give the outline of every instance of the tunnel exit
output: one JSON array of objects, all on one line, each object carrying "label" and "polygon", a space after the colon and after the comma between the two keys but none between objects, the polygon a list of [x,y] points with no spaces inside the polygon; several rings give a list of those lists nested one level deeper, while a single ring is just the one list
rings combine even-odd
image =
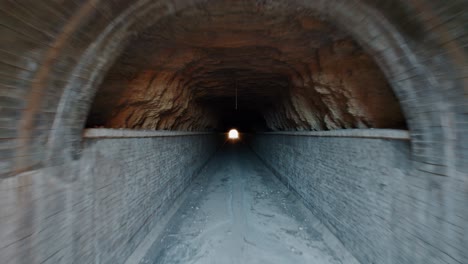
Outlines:
[{"label": "tunnel exit", "polygon": [[239,132],[235,129],[231,129],[228,133],[228,139],[235,140],[239,139]]}]

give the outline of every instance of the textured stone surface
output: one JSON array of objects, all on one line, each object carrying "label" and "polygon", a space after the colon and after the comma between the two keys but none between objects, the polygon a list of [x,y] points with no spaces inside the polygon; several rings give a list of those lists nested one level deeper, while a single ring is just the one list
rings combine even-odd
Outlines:
[{"label": "textured stone surface", "polygon": [[[157,22],[178,14],[223,1],[186,0],[168,1],[164,0],[60,1],[45,0],[41,1],[0,1],[0,177],[1,213],[0,236],[6,245],[1,247],[2,260],[29,264],[38,261],[70,263],[82,251],[90,253],[78,258],[77,263],[101,262],[97,249],[101,250],[94,230],[86,230],[86,226],[93,226],[91,218],[80,218],[89,211],[73,211],[90,204],[80,203],[83,193],[92,198],[97,192],[92,187],[86,188],[69,180],[77,177],[68,166],[80,164],[80,155],[83,151],[83,128],[96,91],[112,66],[131,39],[142,34]],[[394,263],[430,263],[433,259],[443,263],[467,263],[462,252],[467,247],[468,153],[467,52],[468,34],[466,29],[468,4],[467,0],[325,0],[278,0],[274,1],[227,1],[231,5],[242,4],[253,6],[251,17],[260,19],[272,10],[294,10],[311,14],[330,27],[335,27],[361,46],[379,66],[399,100],[411,135],[409,159],[411,173],[405,176],[404,186],[398,191],[393,214],[395,226],[390,235]],[[135,160],[145,158],[139,155],[122,159],[139,171],[152,165]],[[182,122],[149,120],[148,124],[182,124]],[[252,120],[261,121],[264,117],[252,115],[253,111],[247,111]],[[107,248],[110,258],[122,253]],[[122,197],[131,197],[136,189],[130,188]],[[273,116],[294,116],[290,113],[277,113]],[[91,209],[96,215],[105,209]],[[213,123],[209,116],[203,126]],[[342,168],[343,164],[333,164],[333,168]],[[194,129],[197,127],[188,125],[181,128]],[[333,66],[332,70],[341,71],[340,67]],[[322,146],[324,154],[330,149]],[[77,221],[76,229],[69,228]],[[270,124],[284,124],[285,120]],[[336,118],[330,124],[335,128]],[[285,82],[275,78],[275,83]],[[134,117],[139,122],[144,117]],[[150,157],[154,152],[144,152]],[[330,116],[342,116],[341,112]],[[313,113],[305,112],[307,118]],[[166,107],[170,102],[161,102]],[[300,101],[294,105],[305,105]],[[367,160],[375,157],[363,156]],[[184,93],[176,90],[175,95]],[[376,256],[370,251],[369,257]],[[204,112],[202,107],[196,111]]]},{"label": "textured stone surface", "polygon": [[171,207],[173,201],[188,185],[193,177],[215,151],[218,142],[215,135],[194,135],[190,136],[172,136],[145,138],[131,138],[85,139],[81,159],[69,164],[29,172],[0,181],[0,217],[3,221],[0,225],[0,258],[2,264],[37,263],[123,263],[150,230],[158,223],[158,219]]},{"label": "textured stone surface", "polygon": [[[255,10],[256,4],[250,1],[228,2],[220,1],[184,10],[157,23],[132,40],[110,71],[99,89],[88,119],[88,127],[100,126],[118,128],[173,129],[184,130],[225,129],[232,125],[246,129],[299,130],[320,130],[324,129],[376,127],[399,128],[406,125],[399,105],[390,87],[376,64],[355,42],[332,26],[315,18],[311,12],[286,9],[264,10],[261,16]],[[237,90],[238,111],[234,110]]]},{"label": "textured stone surface", "polygon": [[410,150],[408,142],[399,140],[282,135],[267,134],[254,137],[251,142],[253,149],[277,174],[284,183],[294,189],[305,201],[314,214],[342,241],[347,249],[362,263],[419,263],[423,264],[450,263],[468,263],[466,230],[468,226],[464,187],[449,186],[445,179],[439,176],[428,177],[418,172],[410,161]]},{"label": "textured stone surface", "polygon": [[[1,105],[0,118],[0,175],[11,176],[32,169],[56,165],[73,160],[79,153],[82,130],[95,93],[103,78],[133,37],[140,36],[155,24],[187,10],[203,9],[211,5],[223,5],[222,1],[154,1],[138,0],[130,2],[125,0],[105,1],[89,0],[84,2],[64,1],[59,3],[55,1],[17,2],[5,1],[0,4],[2,41],[0,45],[0,92]],[[412,159],[418,162],[421,170],[429,174],[443,175],[463,180],[468,172],[466,129],[466,71],[467,55],[465,47],[467,42],[465,11],[468,7],[467,1],[424,0],[418,1],[386,0],[328,1],[278,0],[274,1],[226,1],[235,11],[241,4],[253,8],[246,13],[259,21],[276,9],[287,14],[291,11],[308,14],[337,28],[362,46],[383,71],[399,100],[412,135]],[[252,111],[248,111],[251,122],[263,120],[263,116],[254,116]],[[307,112],[306,121],[313,114]],[[287,18],[294,21],[295,14]],[[334,126],[340,122],[328,122]],[[279,21],[284,20],[283,16],[278,16]],[[305,105],[301,101],[295,105]],[[174,122],[161,122],[167,125]]]}]

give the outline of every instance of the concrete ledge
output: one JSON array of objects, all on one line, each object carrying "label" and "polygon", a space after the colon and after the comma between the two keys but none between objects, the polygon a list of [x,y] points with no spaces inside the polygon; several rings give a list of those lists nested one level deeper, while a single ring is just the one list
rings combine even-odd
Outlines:
[{"label": "concrete ledge", "polygon": [[[267,135],[277,135],[300,136],[323,137],[343,137],[366,138],[387,139],[410,140],[410,136],[409,131],[405,130],[387,129],[341,129],[343,130],[320,131],[287,131],[265,132],[256,133],[256,134]],[[84,138],[133,138],[156,137],[189,136],[211,134],[215,134],[218,132],[199,132],[177,131],[166,131],[144,130],[119,129],[93,128],[91,129],[85,129],[83,135]]]},{"label": "concrete ledge", "polygon": [[410,136],[409,131],[405,130],[387,129],[341,129],[343,130],[319,131],[288,131],[268,132],[260,133],[258,134],[271,135],[279,135],[300,136],[323,137],[345,137],[364,138],[387,139],[406,140],[410,140]]},{"label": "concrete ledge", "polygon": [[158,137],[163,137],[186,136],[193,136],[197,135],[214,134],[211,132],[199,132],[177,131],[165,131],[143,130],[121,129],[112,129],[100,128],[94,129],[85,129],[83,135],[84,138],[135,138]]}]

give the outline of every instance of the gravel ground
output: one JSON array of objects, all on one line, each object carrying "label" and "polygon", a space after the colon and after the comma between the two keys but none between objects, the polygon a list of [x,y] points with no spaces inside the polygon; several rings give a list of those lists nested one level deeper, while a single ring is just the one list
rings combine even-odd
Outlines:
[{"label": "gravel ground", "polygon": [[167,226],[150,247],[141,263],[243,263],[318,263],[322,264],[333,263],[358,263],[335,237],[316,218],[302,203],[298,196],[281,183],[276,178],[251,150],[239,142],[238,144],[226,144],[207,165],[187,190],[188,195],[172,218]]}]

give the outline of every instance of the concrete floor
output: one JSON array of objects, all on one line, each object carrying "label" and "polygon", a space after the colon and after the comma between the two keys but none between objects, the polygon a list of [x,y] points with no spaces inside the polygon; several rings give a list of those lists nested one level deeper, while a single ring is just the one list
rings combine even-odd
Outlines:
[{"label": "concrete floor", "polygon": [[141,263],[301,263],[358,263],[343,246],[310,212],[301,202],[297,196],[275,178],[272,174],[250,149],[240,144],[226,144],[206,166],[187,191],[186,198],[161,234],[150,247]]}]

